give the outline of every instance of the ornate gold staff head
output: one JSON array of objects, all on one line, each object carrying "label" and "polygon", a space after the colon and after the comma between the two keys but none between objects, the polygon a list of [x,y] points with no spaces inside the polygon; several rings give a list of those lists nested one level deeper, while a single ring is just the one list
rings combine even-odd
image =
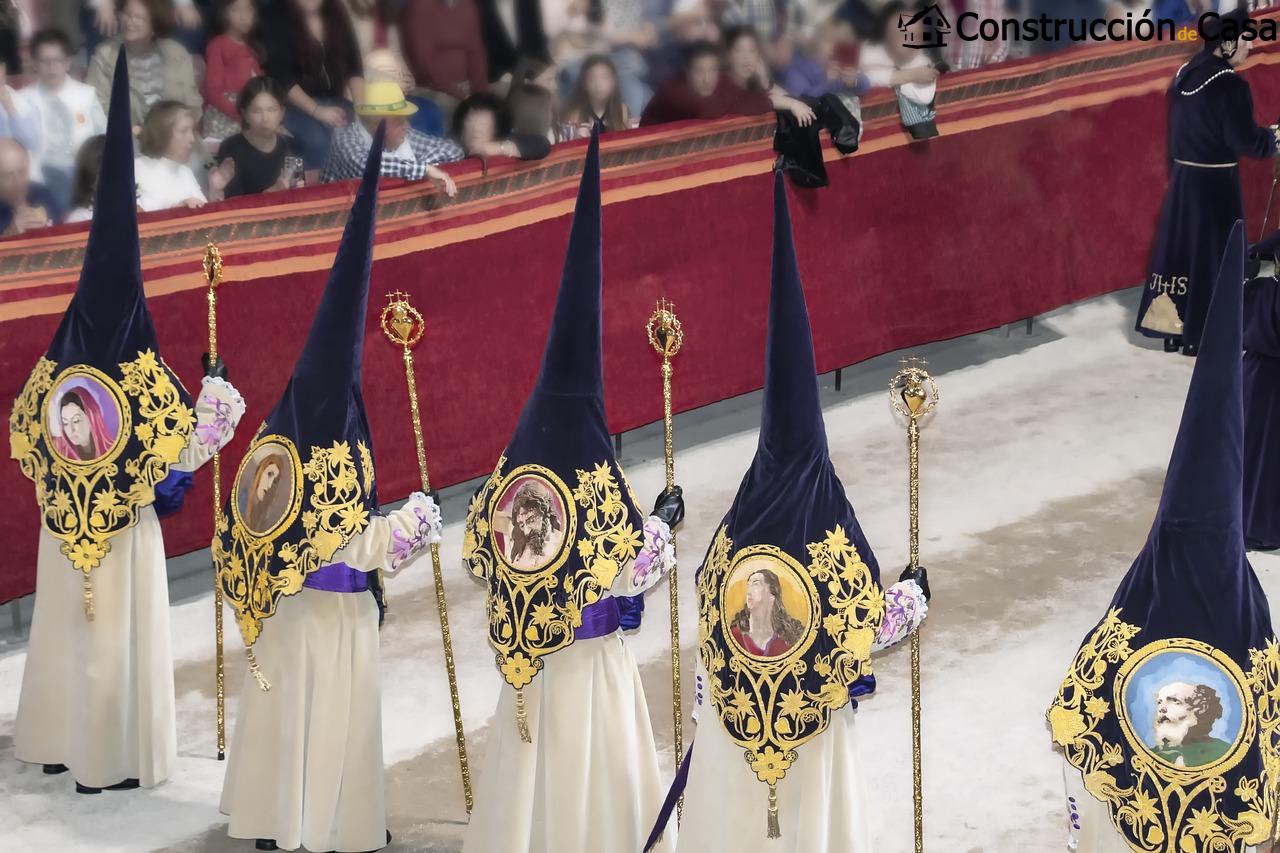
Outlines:
[{"label": "ornate gold staff head", "polygon": [[921,420],[935,409],[939,399],[939,393],[936,383],[926,369],[927,361],[915,357],[901,360],[901,367],[890,381],[891,404],[898,413],[913,421]]},{"label": "ornate gold staff head", "polygon": [[408,295],[400,290],[388,294],[388,303],[381,313],[380,324],[384,333],[391,342],[407,349],[413,347],[422,337],[425,331],[425,322],[423,316],[409,301]]},{"label": "ornate gold staff head", "polygon": [[203,263],[204,274],[209,287],[217,287],[222,283],[223,271],[223,264],[219,248],[214,242],[208,241],[204,256]]},{"label": "ornate gold staff head", "polygon": [[649,318],[646,329],[649,341],[654,350],[665,359],[670,359],[678,353],[683,343],[683,334],[682,325],[675,313],[674,306],[664,298],[658,300],[654,313]]}]

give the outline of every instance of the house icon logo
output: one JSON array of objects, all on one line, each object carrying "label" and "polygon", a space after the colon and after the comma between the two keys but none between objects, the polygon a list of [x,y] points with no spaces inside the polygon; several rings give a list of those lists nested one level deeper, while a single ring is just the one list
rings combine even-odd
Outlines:
[{"label": "house icon logo", "polygon": [[903,43],[905,47],[916,49],[938,48],[946,46],[946,36],[951,32],[952,26],[937,4],[931,4],[909,17],[900,13],[897,25],[898,30],[903,34]]}]

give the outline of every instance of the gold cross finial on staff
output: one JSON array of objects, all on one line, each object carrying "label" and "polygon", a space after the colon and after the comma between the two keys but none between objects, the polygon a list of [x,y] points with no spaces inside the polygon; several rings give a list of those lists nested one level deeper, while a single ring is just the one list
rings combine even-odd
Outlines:
[{"label": "gold cross finial on staff", "polygon": [[890,381],[891,403],[897,412],[913,421],[919,421],[935,409],[939,400],[937,384],[927,370],[927,360],[923,358],[910,357],[900,359],[900,368]]},{"label": "gold cross finial on staff", "polygon": [[646,329],[649,342],[657,353],[667,359],[674,357],[683,346],[683,327],[675,312],[674,305],[664,298],[660,298],[649,320]]},{"label": "gold cross finial on staff", "polygon": [[409,301],[408,294],[402,291],[388,292],[388,303],[382,312],[380,321],[383,332],[392,342],[406,348],[411,348],[419,342],[425,332],[425,322],[423,316]]},{"label": "gold cross finial on staff", "polygon": [[[408,294],[402,291],[388,292],[388,302],[380,314],[380,325],[388,340],[401,347],[402,351],[421,486],[424,492],[431,493],[414,369],[412,349],[422,338],[425,332],[425,318],[411,303]],[[452,706],[456,743],[462,780],[465,807],[468,814],[472,811],[473,799],[470,773],[460,703],[439,551],[438,541],[430,545],[437,610],[441,628],[443,650]]]}]

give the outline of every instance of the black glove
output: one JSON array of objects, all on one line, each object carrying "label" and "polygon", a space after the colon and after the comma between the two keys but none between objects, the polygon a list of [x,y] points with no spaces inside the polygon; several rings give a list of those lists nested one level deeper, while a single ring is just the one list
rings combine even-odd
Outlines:
[{"label": "black glove", "polygon": [[202,364],[205,377],[227,379],[227,371],[224,363],[221,357],[217,357],[216,362],[211,363],[209,353],[205,352],[202,356]]},{"label": "black glove", "polygon": [[914,568],[908,566],[899,577],[899,581],[913,580],[919,585],[922,591],[926,602],[931,599],[931,593],[928,581],[927,570],[925,567],[921,566]]},{"label": "black glove", "polygon": [[658,497],[653,510],[652,515],[660,519],[673,529],[684,519],[685,511],[682,488],[677,485],[664,490]]}]

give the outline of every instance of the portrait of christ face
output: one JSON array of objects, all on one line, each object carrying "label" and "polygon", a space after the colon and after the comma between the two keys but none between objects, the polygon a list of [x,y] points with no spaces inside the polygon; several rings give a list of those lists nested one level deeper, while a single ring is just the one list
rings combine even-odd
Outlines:
[{"label": "portrait of christ face", "polygon": [[533,475],[519,477],[508,485],[497,502],[493,521],[496,541],[506,562],[514,568],[529,570],[541,569],[553,561],[564,548],[566,533],[566,512],[565,503],[552,486],[540,477]]},{"label": "portrait of christ face", "polygon": [[80,374],[73,374],[58,385],[48,397],[47,428],[55,451],[64,458],[73,462],[90,462],[103,458],[112,450],[120,436],[121,413],[115,397],[96,377]]}]

